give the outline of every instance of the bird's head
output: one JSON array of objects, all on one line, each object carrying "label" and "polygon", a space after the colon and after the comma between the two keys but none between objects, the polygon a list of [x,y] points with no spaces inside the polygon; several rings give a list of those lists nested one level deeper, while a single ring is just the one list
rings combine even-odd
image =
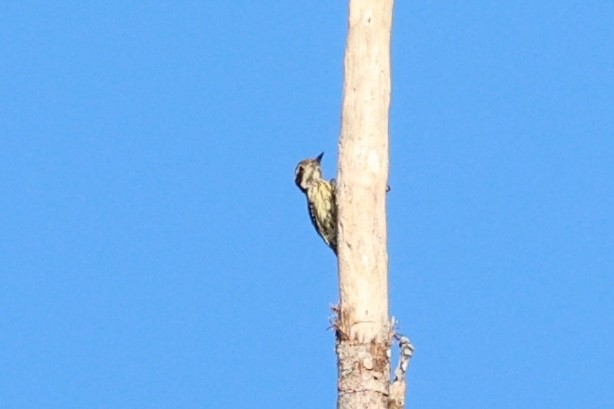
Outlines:
[{"label": "bird's head", "polygon": [[320,164],[322,158],[325,153],[322,153],[313,159],[306,159],[299,162],[296,168],[295,173],[295,182],[299,189],[304,192],[316,181],[322,178],[322,172]]}]

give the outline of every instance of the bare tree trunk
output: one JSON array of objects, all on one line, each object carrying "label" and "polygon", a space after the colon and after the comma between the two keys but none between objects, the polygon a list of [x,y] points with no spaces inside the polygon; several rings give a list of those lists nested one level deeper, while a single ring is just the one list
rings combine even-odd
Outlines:
[{"label": "bare tree trunk", "polygon": [[338,222],[338,260],[340,287],[340,301],[337,324],[338,386],[338,409],[373,408],[387,408],[389,399],[390,347],[393,330],[388,310],[388,273],[386,200],[389,160],[388,126],[391,84],[390,75],[390,46],[393,0],[350,0],[349,13],[349,28],[345,60],[345,77],[337,188]]}]

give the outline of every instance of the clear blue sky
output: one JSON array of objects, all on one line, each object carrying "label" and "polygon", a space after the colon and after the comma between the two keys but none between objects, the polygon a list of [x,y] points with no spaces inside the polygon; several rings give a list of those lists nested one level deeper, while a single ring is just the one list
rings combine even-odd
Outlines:
[{"label": "clear blue sky", "polygon": [[[325,150],[324,169],[331,178],[336,170],[347,5],[344,1],[286,2],[139,2],[5,1],[0,8],[0,398],[1,408],[334,408],[336,374],[333,333],[327,330],[330,307],[337,299],[336,260],[311,229],[303,198],[292,181],[297,161]],[[590,1],[444,2],[397,2],[393,38],[393,103],[391,113],[391,190],[389,197],[391,311],[417,348],[410,370],[409,405],[414,408],[614,408],[614,3]]]}]

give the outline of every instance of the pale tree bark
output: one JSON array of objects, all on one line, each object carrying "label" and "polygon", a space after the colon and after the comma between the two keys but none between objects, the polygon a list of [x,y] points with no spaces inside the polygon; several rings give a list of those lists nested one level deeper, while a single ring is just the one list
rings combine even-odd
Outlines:
[{"label": "pale tree bark", "polygon": [[338,222],[338,260],[340,287],[340,302],[336,326],[338,365],[338,409],[404,407],[405,373],[413,350],[407,339],[402,339],[410,348],[401,354],[401,360],[408,352],[403,369],[395,371],[395,383],[399,374],[404,382],[390,385],[390,346],[394,335],[394,324],[389,317],[388,298],[388,271],[386,201],[389,161],[389,112],[391,88],[390,67],[390,46],[393,0],[350,0],[349,13],[349,27],[345,58],[345,77],[337,188]]}]

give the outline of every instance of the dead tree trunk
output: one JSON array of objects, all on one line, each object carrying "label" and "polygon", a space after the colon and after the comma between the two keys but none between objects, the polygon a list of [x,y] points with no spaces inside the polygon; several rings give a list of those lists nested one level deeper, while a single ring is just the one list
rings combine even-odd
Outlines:
[{"label": "dead tree trunk", "polygon": [[337,187],[338,223],[338,260],[340,287],[340,302],[336,327],[338,366],[338,409],[388,408],[390,397],[390,348],[393,330],[388,310],[388,265],[386,211],[386,196],[389,162],[389,111],[391,87],[390,70],[390,46],[393,0],[350,0],[349,13],[349,27],[345,57],[345,76]]}]

